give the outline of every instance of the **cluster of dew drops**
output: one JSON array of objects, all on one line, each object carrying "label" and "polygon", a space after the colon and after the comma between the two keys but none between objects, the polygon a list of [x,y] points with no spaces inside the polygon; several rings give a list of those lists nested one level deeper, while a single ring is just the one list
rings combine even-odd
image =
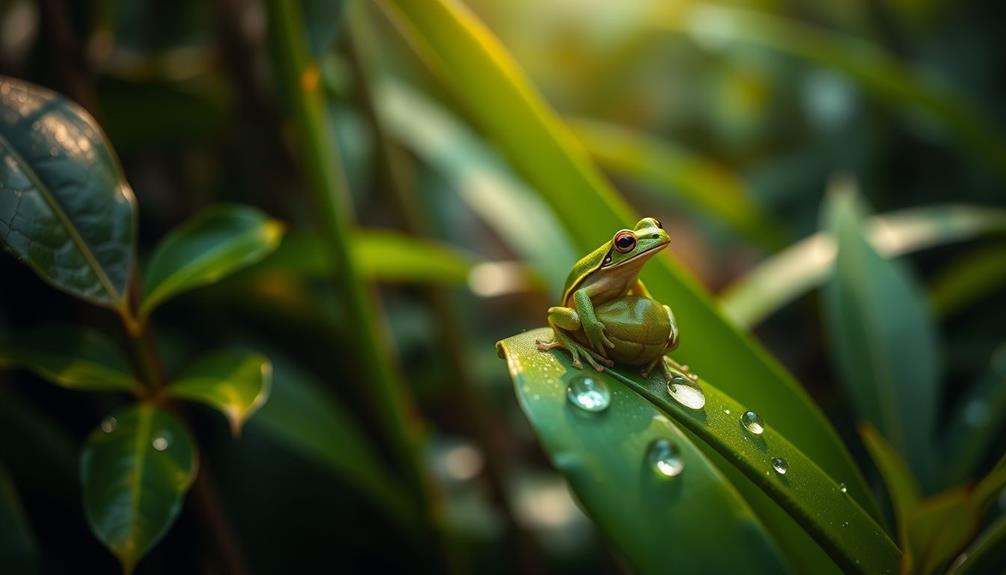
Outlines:
[{"label": "cluster of dew drops", "polygon": [[[567,400],[574,406],[586,412],[597,413],[605,411],[611,403],[611,393],[604,381],[588,375],[578,375],[569,381],[566,390]],[[648,465],[656,475],[666,478],[674,478],[684,471],[684,461],[681,456],[679,447],[669,439],[660,438],[652,441],[647,449],[646,458]],[[705,397],[698,385],[682,375],[676,375],[667,383],[667,392],[676,401],[685,407],[694,410],[702,409],[705,405]],[[761,417],[753,411],[746,411],[740,417],[740,424],[745,431],[754,436],[762,436],[766,427]],[[788,462],[781,457],[772,457],[770,461],[772,470],[779,476],[785,476],[789,470]],[[731,415],[730,409],[724,409],[724,414]],[[846,489],[843,483],[840,488],[844,494]]]},{"label": "cluster of dew drops", "polygon": [[[151,442],[151,446],[154,450],[162,452],[167,450],[170,446],[171,442],[171,433],[166,430],[159,430],[154,436]],[[109,434],[113,433],[118,428],[118,420],[113,416],[108,416],[100,423],[100,428],[104,433]]]}]

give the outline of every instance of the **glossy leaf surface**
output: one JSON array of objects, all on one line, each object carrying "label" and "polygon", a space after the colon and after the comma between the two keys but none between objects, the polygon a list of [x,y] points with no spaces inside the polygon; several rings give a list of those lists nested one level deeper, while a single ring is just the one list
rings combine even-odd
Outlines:
[{"label": "glossy leaf surface", "polygon": [[[533,337],[547,335],[547,331],[538,330],[500,342],[500,350],[507,360],[517,397],[557,469],[564,474],[584,506],[634,567],[642,573],[780,571],[784,563],[767,533],[739,494],[684,432],[651,404],[610,375],[576,370],[553,354],[536,350]],[[610,407],[594,414],[576,407],[567,398],[567,384],[583,375],[601,381],[611,390]],[[665,440],[678,449],[676,465],[684,465],[677,476],[668,477],[655,469],[648,453],[656,441]],[[697,553],[711,536],[731,553]]]},{"label": "glossy leaf surface", "polygon": [[81,462],[84,508],[92,531],[119,559],[127,573],[132,571],[136,564],[164,535],[174,522],[181,509],[183,497],[195,478],[197,470],[197,455],[188,431],[171,415],[147,403],[117,411],[110,416],[88,437],[84,447]]},{"label": "glossy leaf surface", "polygon": [[156,249],[151,259],[144,282],[144,298],[141,308],[141,315],[146,316],[156,307],[168,299],[190,290],[214,283],[237,270],[259,261],[275,249],[279,243],[283,232],[283,225],[254,208],[235,205],[218,205],[205,210],[171,232]]},{"label": "glossy leaf surface", "polygon": [[38,328],[19,337],[0,344],[0,366],[7,365],[25,368],[58,385],[72,389],[107,391],[130,391],[138,388],[139,384],[117,346],[98,332],[68,326]]},{"label": "glossy leaf surface", "polygon": [[[715,451],[783,509],[846,571],[895,572],[901,553],[880,525],[848,494],[847,477],[831,477],[778,432],[773,420],[766,418],[763,434],[751,434],[742,423],[741,416],[749,407],[761,413],[761,405],[772,402],[768,396],[756,405],[743,406],[704,380],[698,383],[704,397],[704,405],[699,409],[689,408],[671,398],[661,375],[655,374],[644,380],[634,371],[615,369],[600,373],[571,370],[566,352],[539,352],[534,340],[551,338],[550,330],[543,328],[524,333],[501,342],[519,396],[536,393],[544,397],[545,389],[550,389],[551,402],[564,404],[565,382],[559,379],[584,374],[605,381],[612,390],[622,388],[661,412],[676,426],[694,435],[698,449]],[[616,446],[625,441],[626,429],[612,429],[581,449],[588,450],[608,449],[607,442]],[[559,425],[561,420],[554,414],[546,420],[529,414],[539,433],[544,425]],[[616,521],[606,528],[632,531]],[[613,404],[606,413],[612,418],[618,406]],[[555,449],[544,441],[555,460]],[[780,459],[783,471],[778,471]]]},{"label": "glossy leaf surface", "polygon": [[[485,26],[460,4],[439,0],[420,4],[398,0],[383,0],[381,6],[483,134],[494,141],[515,168],[545,201],[583,254],[594,249],[620,228],[633,226],[639,218],[599,174],[573,136],[529,82],[522,71]],[[822,414],[790,375],[747,334],[738,330],[722,316],[708,294],[672,258],[656,256],[642,272],[642,278],[655,298],[673,307],[683,336],[676,356],[697,368],[740,402],[753,403],[768,395],[774,400],[763,409],[800,448],[833,475],[847,477],[849,493],[875,514],[875,505],[849,453]],[[473,85],[481,86],[477,93],[468,88]],[[575,262],[569,261],[563,272]]]},{"label": "glossy leaf surface", "polygon": [[272,366],[267,357],[258,354],[233,351],[217,352],[203,358],[182,373],[167,389],[170,395],[206,404],[220,411],[228,420],[233,434],[238,436],[243,425],[269,398],[272,378]]},{"label": "glossy leaf surface", "polygon": [[52,285],[93,303],[109,307],[125,306],[128,279],[133,263],[133,249],[136,231],[134,197],[120,169],[117,158],[94,119],[81,107],[49,90],[12,78],[0,77],[0,211],[0,244]]},{"label": "glossy leaf surface", "polygon": [[875,426],[908,463],[914,475],[924,485],[931,483],[932,456],[940,369],[936,336],[924,297],[907,269],[880,256],[864,237],[859,204],[851,184],[836,184],[829,194],[823,217],[837,244],[835,277],[825,290],[825,315],[836,363],[850,401],[860,416]]}]

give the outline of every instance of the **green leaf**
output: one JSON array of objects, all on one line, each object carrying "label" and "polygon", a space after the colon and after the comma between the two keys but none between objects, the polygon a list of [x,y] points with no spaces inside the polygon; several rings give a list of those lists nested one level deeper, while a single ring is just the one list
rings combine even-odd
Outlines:
[{"label": "green leaf", "polygon": [[923,294],[907,270],[879,255],[864,237],[857,197],[851,181],[835,181],[826,202],[823,219],[836,239],[837,249],[835,277],[825,290],[825,317],[839,372],[851,403],[861,417],[872,423],[907,461],[915,477],[925,486],[932,483],[932,448],[934,440],[936,409],[939,398],[939,368],[936,335]]},{"label": "green leaf", "polygon": [[382,121],[392,135],[412,150],[449,182],[464,202],[485,221],[509,248],[532,266],[540,276],[546,279],[555,297],[559,296],[568,269],[578,258],[575,250],[544,202],[519,178],[506,165],[480,138],[447,111],[413,88],[401,82],[385,79],[375,89],[375,99]]},{"label": "green leaf", "polygon": [[956,485],[976,476],[991,450],[999,441],[1006,422],[1006,343],[999,345],[993,354],[987,372],[961,397],[951,415],[944,434],[943,452],[943,462],[940,466],[942,483],[947,486]]},{"label": "green leaf", "polygon": [[[795,244],[762,262],[759,266],[728,288],[720,296],[721,310],[739,326],[754,326],[775,311],[829,278],[835,259],[835,246],[832,238],[827,232],[820,232]],[[975,206],[950,204],[909,209],[870,218],[865,226],[867,235],[873,248],[886,257],[893,257],[919,250],[968,240],[984,235],[1006,233],[1006,210]]]},{"label": "green leaf", "polygon": [[[500,348],[506,357],[518,399],[557,469],[565,475],[578,497],[608,538],[619,548],[631,564],[642,573],[785,571],[785,563],[762,525],[740,495],[686,434],[643,398],[612,377],[591,373],[585,375],[606,383],[611,393],[611,406],[602,413],[589,413],[573,406],[566,399],[566,383],[585,374],[536,349],[533,338],[549,332],[538,330],[500,342]],[[657,473],[648,459],[650,445],[659,440],[670,441],[680,452],[681,476],[670,478]],[[710,538],[716,538],[716,549],[730,549],[730,553],[706,552]]]},{"label": "green leaf", "polygon": [[981,247],[955,260],[936,275],[929,287],[929,301],[936,315],[945,318],[965,309],[968,305],[994,295],[1006,284],[1006,266],[1002,265],[1006,258],[1006,244],[999,244]]},{"label": "green leaf", "polygon": [[1006,516],[1000,518],[985,530],[959,557],[948,570],[949,573],[962,575],[996,573],[1006,572]]},{"label": "green leaf", "polygon": [[225,350],[203,358],[187,369],[166,389],[171,396],[206,404],[220,411],[228,419],[233,435],[238,436],[244,423],[265,404],[269,396],[272,378],[272,366],[267,357],[258,354]]},{"label": "green leaf", "polygon": [[921,489],[905,462],[889,443],[870,425],[865,424],[860,427],[860,434],[869,453],[880,473],[889,493],[899,526],[904,526],[909,515],[917,505],[920,499]]},{"label": "green leaf", "polygon": [[322,384],[308,373],[277,357],[273,357],[274,363],[273,389],[270,398],[258,414],[249,424],[249,433],[260,433],[309,459],[370,498],[371,503],[408,527],[416,527],[418,519],[401,482],[384,464],[369,440],[345,407],[322,388]]},{"label": "green leaf", "polygon": [[131,573],[137,562],[166,534],[180,512],[183,496],[194,481],[197,471],[197,459],[195,447],[186,428],[171,415],[148,404],[140,404],[116,412],[88,437],[82,454],[81,471],[85,512],[92,531],[120,560],[126,573]]},{"label": "green leaf", "polygon": [[958,140],[976,152],[1001,176],[1006,176],[1006,139],[992,127],[997,124],[983,116],[976,105],[953,91],[916,74],[877,44],[792,20],[745,9],[697,3],[684,8],[666,10],[651,20],[656,26],[687,33],[704,47],[725,50],[736,48],[738,44],[756,46],[784,53],[842,73],[855,82],[866,91],[899,111],[916,113],[937,122]]},{"label": "green leaf", "polygon": [[740,178],[728,168],[683,149],[628,129],[592,120],[577,119],[569,121],[572,131],[600,166],[613,173],[625,176],[650,185],[666,197],[725,226],[740,237],[747,238],[768,249],[780,248],[785,241],[779,225],[773,222],[751,198],[751,192]]},{"label": "green leaf", "polygon": [[58,385],[71,389],[102,391],[136,391],[140,386],[118,348],[99,332],[67,326],[34,329],[20,337],[0,344],[0,367],[7,365],[25,368]]},{"label": "green leaf", "polygon": [[[539,352],[534,344],[537,339],[551,339],[551,329],[541,328],[512,337],[498,344],[507,361],[519,396],[537,393],[553,404],[551,409],[566,409],[565,385],[572,376],[585,375],[605,382],[611,389],[628,389],[636,399],[648,402],[668,417],[674,425],[686,431],[700,450],[716,452],[786,511],[831,557],[839,566],[848,571],[894,572],[901,554],[879,524],[840,487],[853,475],[832,478],[777,431],[772,420],[765,418],[766,427],[761,435],[752,435],[743,428],[740,418],[746,408],[706,381],[698,383],[704,395],[704,407],[698,410],[688,409],[670,397],[662,375],[653,374],[647,379],[620,369],[608,369],[601,373],[575,370],[569,366],[569,355],[561,351]],[[627,428],[609,428],[583,449],[600,450],[604,442],[629,442]],[[774,471],[774,458],[780,458],[789,466],[783,475]],[[761,414],[761,406],[770,404],[772,399],[767,395],[754,408]],[[604,415],[614,418],[619,405],[613,404]],[[532,415],[532,421],[541,433],[542,417]],[[554,411],[548,420],[559,425],[560,416]],[[595,472],[596,480],[611,481],[608,477]],[[716,530],[714,522],[708,529]]]},{"label": "green leaf", "polygon": [[141,317],[146,317],[161,303],[184,292],[214,283],[240,269],[258,262],[278,246],[283,232],[283,224],[271,219],[255,208],[237,205],[217,205],[204,210],[170,233],[157,247],[151,259],[144,282],[144,297],[140,310]]},{"label": "green leaf", "polygon": [[119,166],[117,158],[94,119],[78,105],[51,91],[22,81],[0,76],[0,162],[4,163],[0,177],[0,245],[31,268],[45,281],[80,298],[102,306],[123,309],[127,306],[127,283],[133,264],[136,227],[135,200]]},{"label": "green leaf", "polygon": [[[381,6],[483,134],[493,141],[551,208],[582,254],[594,249],[620,228],[633,226],[639,218],[603,179],[571,134],[525,78],[521,70],[487,29],[465,7],[443,0],[419,3],[396,0],[382,0]],[[642,278],[655,298],[673,305],[683,337],[675,355],[718,384],[736,400],[753,405],[766,396],[774,398],[762,410],[799,448],[832,475],[846,477],[849,494],[877,516],[876,506],[853,460],[825,418],[791,376],[750,337],[725,320],[710,297],[680,265],[669,257],[657,256],[643,271]]]},{"label": "green leaf", "polygon": [[0,564],[8,571],[14,573],[39,573],[38,558],[38,546],[23,513],[17,493],[5,469],[0,464]]}]

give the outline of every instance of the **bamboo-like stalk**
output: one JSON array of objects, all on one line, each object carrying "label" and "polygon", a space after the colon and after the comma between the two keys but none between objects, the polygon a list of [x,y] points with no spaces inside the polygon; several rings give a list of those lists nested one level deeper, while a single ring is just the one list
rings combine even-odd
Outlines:
[{"label": "bamboo-like stalk", "polygon": [[397,372],[394,359],[388,349],[373,294],[360,276],[350,248],[352,208],[338,149],[330,131],[318,66],[308,54],[302,16],[299,3],[282,0],[270,0],[267,4],[269,9],[270,31],[278,59],[280,83],[289,93],[297,146],[322,235],[339,272],[335,278],[343,301],[347,323],[352,331],[347,339],[369,384],[367,389],[382,430],[415,493],[417,507],[425,521],[426,535],[439,554],[437,558],[445,570],[453,566],[442,529],[436,494],[422,460],[419,420],[410,394]]}]

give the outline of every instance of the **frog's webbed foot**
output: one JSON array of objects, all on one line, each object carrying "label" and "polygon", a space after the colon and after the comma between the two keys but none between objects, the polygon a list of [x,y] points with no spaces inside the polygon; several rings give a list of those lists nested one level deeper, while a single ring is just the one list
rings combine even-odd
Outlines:
[{"label": "frog's webbed foot", "polygon": [[668,382],[675,376],[680,376],[694,382],[698,380],[698,375],[691,372],[689,367],[686,365],[680,364],[674,360],[664,355],[661,362],[662,369]]},{"label": "frog's webbed foot", "polygon": [[604,366],[611,367],[615,364],[611,361],[576,341],[565,333],[559,330],[554,330],[554,337],[553,341],[548,341],[536,340],[537,349],[541,351],[548,351],[559,348],[564,349],[570,353],[572,359],[571,363],[574,368],[580,369],[583,367],[580,359],[581,355],[596,371],[604,371]]}]

